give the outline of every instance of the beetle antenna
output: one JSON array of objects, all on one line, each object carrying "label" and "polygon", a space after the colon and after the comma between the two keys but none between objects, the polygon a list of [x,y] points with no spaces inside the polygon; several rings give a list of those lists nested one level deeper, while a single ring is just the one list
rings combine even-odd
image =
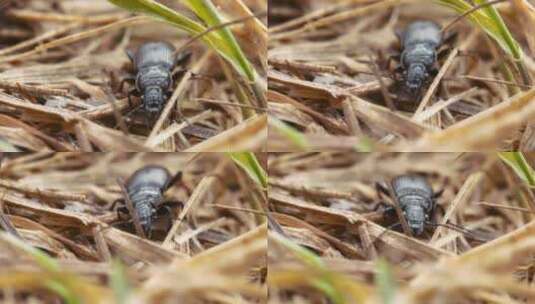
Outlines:
[{"label": "beetle antenna", "polygon": [[490,240],[489,238],[482,235],[481,234],[458,225],[450,223],[438,223],[426,222],[426,226],[427,225],[434,227],[439,227],[439,226],[443,227],[462,233],[467,236],[474,240],[482,242],[486,242]]},{"label": "beetle antenna", "polygon": [[383,235],[397,227],[401,227],[401,223],[399,222],[397,222],[393,224],[384,228],[384,230],[376,237],[370,242],[369,246],[365,248],[365,251],[367,251],[374,245],[376,241],[382,237]]}]

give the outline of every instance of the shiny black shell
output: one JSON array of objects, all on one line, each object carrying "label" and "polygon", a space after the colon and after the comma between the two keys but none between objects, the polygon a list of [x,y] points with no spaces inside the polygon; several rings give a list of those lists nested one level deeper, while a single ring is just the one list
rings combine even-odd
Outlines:
[{"label": "shiny black shell", "polygon": [[142,168],[133,173],[126,183],[126,187],[127,193],[137,213],[141,225],[147,235],[150,235],[151,228],[153,217],[155,213],[155,208],[163,201],[163,194],[171,178],[171,175],[167,169],[163,167],[154,165],[150,165]]},{"label": "shiny black shell", "polygon": [[442,36],[441,29],[439,25],[431,21],[415,21],[408,25],[402,37],[402,44],[404,49],[410,48],[412,46],[420,44],[426,44],[433,48],[437,48],[441,44],[442,40]]},{"label": "shiny black shell", "polygon": [[146,68],[154,66],[161,66],[167,70],[171,70],[173,68],[175,60],[174,51],[175,53],[175,48],[171,44],[164,42],[149,42],[142,45],[135,54],[133,58],[134,65],[136,70],[140,70]]},{"label": "shiny black shell", "polygon": [[432,21],[415,21],[407,26],[406,30],[401,36],[402,51],[401,56],[401,65],[405,71],[405,84],[407,88],[413,91],[418,91],[427,79],[437,60],[437,49],[442,42],[442,35],[440,26]]},{"label": "shiny black shell", "polygon": [[167,184],[171,178],[170,172],[165,168],[160,166],[154,165],[150,165],[139,169],[133,173],[127,181],[127,190],[129,194],[138,190],[141,188],[147,188],[145,187],[155,188],[163,191]]},{"label": "shiny black shell", "polygon": [[434,199],[434,193],[432,187],[424,176],[414,174],[412,175],[402,175],[397,177],[392,180],[392,188],[397,200],[410,228],[415,235],[421,235],[423,232],[425,224],[429,220],[435,204]]}]

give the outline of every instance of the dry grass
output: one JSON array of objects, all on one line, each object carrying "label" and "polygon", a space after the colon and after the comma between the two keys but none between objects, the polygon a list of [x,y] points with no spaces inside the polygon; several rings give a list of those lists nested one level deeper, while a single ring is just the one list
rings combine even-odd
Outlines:
[{"label": "dry grass", "polygon": [[[531,303],[535,301],[533,252],[535,252],[535,202],[533,191],[508,167],[494,154],[471,153],[459,154],[451,153],[427,154],[361,153],[321,153],[271,154],[268,161],[270,176],[269,200],[272,218],[279,224],[285,236],[319,256],[319,262],[286,244],[276,230],[270,231],[268,260],[270,297],[270,303],[427,303]],[[374,182],[389,181],[392,177],[409,172],[419,172],[427,175],[435,191],[445,190],[438,203],[446,212],[437,212],[437,223],[455,223],[468,229],[482,240],[476,240],[465,234],[445,228],[429,229],[423,237],[417,238],[383,228],[393,223],[396,219],[388,219],[374,209],[380,200],[374,186]],[[535,155],[531,154],[526,156],[532,167],[535,162]]]},{"label": "dry grass", "polygon": [[270,123],[269,151],[297,151],[305,149],[314,151],[368,149],[395,151],[455,151],[534,150],[533,126],[527,124],[535,118],[534,89],[531,85],[535,70],[532,57],[534,50],[535,8],[527,1],[507,1],[496,6],[525,55],[522,59],[527,73],[519,73],[511,64],[512,59],[482,30],[466,20],[454,24],[445,32],[458,34],[457,42],[446,46],[447,51],[440,61],[440,72],[422,91],[420,96],[403,96],[393,70],[394,64],[388,65],[388,58],[399,51],[399,44],[395,34],[413,20],[424,18],[435,21],[444,27],[458,16],[456,12],[431,1],[424,0],[353,1],[299,0],[293,1],[270,1],[269,81],[268,97],[270,117],[277,118],[303,133],[305,145],[298,145]]},{"label": "dry grass", "polygon": [[[25,245],[21,245],[7,232],[0,233],[0,297],[7,303],[240,303],[265,303],[267,297],[265,284],[267,239],[265,220],[258,210],[266,204],[264,192],[226,154],[160,153],[54,153],[43,152],[34,154],[5,154],[0,172],[0,200],[3,206],[0,221],[2,228],[13,227]],[[116,179],[120,177],[125,179],[135,170],[148,164],[158,164],[174,172],[183,171],[182,183],[172,186],[165,196],[172,201],[173,227],[168,231],[169,222],[163,219],[155,223],[153,239],[149,240],[138,237],[131,226],[119,224],[117,214],[110,209],[110,204],[122,195]],[[41,258],[30,249],[22,250],[27,245],[41,250],[54,260]],[[74,292],[74,301],[69,302],[69,293]]]},{"label": "dry grass", "polygon": [[[267,139],[267,122],[264,107],[252,92],[247,92],[236,82],[241,80],[224,60],[198,40],[186,47],[193,55],[186,74],[174,83],[173,94],[158,122],[147,122],[142,111],[126,115],[141,103],[137,97],[131,106],[125,97],[132,84],[119,91],[119,83],[132,69],[125,50],[137,50],[138,46],[148,41],[163,40],[171,43],[178,48],[190,40],[189,36],[170,25],[141,16],[136,17],[104,0],[90,1],[71,0],[56,2],[34,0],[14,2],[0,16],[0,139],[3,151],[165,151],[226,151],[263,150]],[[267,33],[265,16],[235,24],[230,27],[249,60],[253,63],[261,79],[265,79]],[[235,1],[214,1],[228,21],[243,19],[267,10],[266,0]],[[175,1],[161,1],[195,20],[193,13]]]}]

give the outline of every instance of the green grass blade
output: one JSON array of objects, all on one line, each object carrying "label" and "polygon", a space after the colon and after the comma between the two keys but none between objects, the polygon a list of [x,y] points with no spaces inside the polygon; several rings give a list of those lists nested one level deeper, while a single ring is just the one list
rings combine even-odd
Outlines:
[{"label": "green grass blade", "polygon": [[373,140],[367,137],[362,137],[364,138],[361,138],[355,147],[355,150],[358,152],[373,152],[375,149]]},{"label": "green grass blade", "polygon": [[378,291],[382,300],[382,303],[387,304],[394,304],[395,293],[396,287],[391,268],[387,261],[381,258],[376,265],[377,269],[375,278],[376,286],[378,287]]},{"label": "green grass blade", "polygon": [[[477,25],[483,30],[499,45],[502,50],[513,58],[513,62],[520,77],[523,84],[531,86],[533,81],[532,80],[527,67],[524,62],[525,58],[520,45],[514,38],[498,11],[494,5],[483,5],[489,2],[486,0],[474,0],[474,5],[480,5],[481,7],[467,15],[467,18]],[[451,8],[462,14],[474,8],[470,3],[464,0],[434,0],[438,3]],[[518,89],[513,90],[518,92]]]},{"label": "green grass blade", "polygon": [[[254,82],[256,78],[256,73],[247,59],[234,36],[228,27],[223,27],[217,30],[217,31],[226,43],[232,56],[238,64],[239,68],[247,77],[249,81]],[[225,23],[216,8],[210,0],[184,0],[188,5],[202,20],[206,22],[208,26],[217,26]]]},{"label": "green grass blade", "polygon": [[[185,31],[193,36],[203,33],[207,30],[207,27],[153,0],[107,0],[113,4],[133,12],[146,14],[169,23]],[[251,69],[251,65],[241,65],[243,58],[239,58],[236,53],[235,48],[229,40],[221,35],[222,32],[218,30],[207,33],[200,38],[209,46],[231,63],[238,73],[245,76],[249,79],[249,75],[257,75]],[[244,67],[249,68],[249,70],[243,69]]]},{"label": "green grass blade", "polygon": [[287,139],[297,147],[303,150],[307,150],[309,146],[308,140],[306,138],[302,133],[280,120],[271,116],[269,119],[269,123],[273,128]]},{"label": "green grass blade", "polygon": [[107,0],[117,6],[135,13],[143,13],[171,23],[174,25],[191,34],[198,34],[204,31],[206,29],[202,25],[184,16],[179,14],[166,6],[155,1],[149,0]]},{"label": "green grass blade", "polygon": [[79,299],[77,298],[73,290],[71,290],[61,283],[57,281],[53,280],[48,280],[50,281],[45,282],[46,287],[57,294],[68,304],[79,304],[84,303]]},{"label": "green grass blade", "polygon": [[307,265],[314,270],[318,272],[318,276],[311,278],[311,285],[322,291],[331,301],[333,303],[338,304],[342,304],[346,303],[343,291],[338,288],[335,282],[335,277],[319,257],[311,251],[282,236],[278,234],[273,234],[274,239],[279,243],[288,249],[298,257],[300,261]]},{"label": "green grass blade", "polygon": [[14,146],[8,142],[3,140],[4,139],[0,138],[0,152],[19,152],[21,151]]},{"label": "green grass blade", "polygon": [[128,297],[131,291],[131,288],[127,279],[124,266],[119,260],[115,260],[112,265],[111,280],[110,284],[114,293],[115,299],[117,304],[123,304],[127,303]]},{"label": "green grass blade", "polygon": [[258,184],[264,189],[267,189],[268,183],[268,178],[267,174],[258,161],[254,153],[250,152],[236,152],[234,153],[228,153],[232,160],[247,173],[249,177],[250,177]]},{"label": "green grass blade", "polygon": [[500,152],[499,156],[507,165],[511,167],[514,171],[520,178],[531,186],[535,186],[535,172],[533,168],[529,164],[521,152]]},{"label": "green grass blade", "polygon": [[[496,41],[503,50],[517,60],[521,60],[522,54],[520,46],[513,37],[495,7],[491,5],[489,6],[483,7],[473,12],[466,17],[477,25]],[[474,7],[469,2],[462,0],[434,0],[438,3],[451,8],[461,14],[467,12]],[[475,0],[475,5],[486,3],[486,0]]]},{"label": "green grass blade", "polygon": [[57,263],[55,259],[49,256],[44,252],[29,245],[18,238],[12,235],[3,233],[2,238],[8,243],[29,255],[36,261],[39,266],[47,271],[52,272],[59,272],[60,270],[59,264]]},{"label": "green grass blade", "polygon": [[14,247],[22,251],[32,257],[40,267],[46,271],[49,275],[47,278],[44,278],[42,284],[50,290],[62,297],[65,303],[73,304],[84,303],[84,302],[77,291],[74,287],[76,282],[74,282],[75,278],[68,274],[63,274],[56,260],[40,250],[31,246],[19,239],[7,233],[1,233],[0,238]]},{"label": "green grass blade", "polygon": [[[504,41],[503,43],[507,46],[510,53],[516,60],[520,60],[522,55],[520,45],[516,42],[496,8],[494,5],[490,5],[482,8],[486,13],[489,18],[493,23],[497,31],[496,35],[500,37],[500,39]],[[474,0],[474,4],[475,3],[479,5],[488,2],[485,0]]]}]

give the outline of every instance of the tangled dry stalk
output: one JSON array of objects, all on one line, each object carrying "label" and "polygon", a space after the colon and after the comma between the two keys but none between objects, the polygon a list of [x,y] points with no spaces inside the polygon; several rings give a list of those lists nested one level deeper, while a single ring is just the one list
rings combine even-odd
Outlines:
[{"label": "tangled dry stalk", "polygon": [[[263,150],[267,136],[267,121],[263,105],[252,93],[237,89],[241,80],[225,61],[199,41],[194,41],[185,48],[194,53],[186,74],[175,82],[173,94],[159,120],[147,123],[143,111],[133,111],[141,104],[138,97],[130,105],[126,97],[133,84],[120,90],[120,81],[131,72],[132,68],[125,51],[135,51],[143,42],[161,40],[170,42],[178,49],[192,38],[167,24],[142,16],[134,16],[104,0],[90,1],[71,0],[55,2],[35,0],[15,2],[0,14],[0,140],[4,151],[160,151],[167,152],[188,150],[193,152]],[[229,20],[245,19],[230,26],[247,56],[262,77],[266,59],[267,29],[261,18],[248,18],[266,10],[266,0],[248,1],[214,1]],[[193,18],[193,13],[175,1],[163,1],[172,8]]]},{"label": "tangled dry stalk", "polygon": [[[226,154],[156,153],[54,153],[43,152],[35,154],[4,155],[0,176],[2,229],[9,225],[16,231],[12,234],[2,233],[0,239],[0,288],[3,300],[14,303],[60,303],[58,296],[44,290],[51,289],[52,283],[73,288],[79,301],[70,303],[121,303],[118,292],[124,291],[123,303],[265,303],[267,297],[265,284],[267,239],[267,227],[264,218],[258,210],[263,204],[264,193]],[[168,231],[168,219],[162,218],[154,226],[161,231],[150,240],[138,238],[130,225],[123,225],[109,205],[122,195],[116,177],[127,178],[133,171],[149,164],[162,165],[172,172],[183,170],[182,182],[172,187],[165,195],[172,201],[173,227]],[[41,260],[21,250],[12,235],[17,235],[26,244],[43,251],[57,261],[60,271],[56,273],[43,265]],[[119,276],[124,282],[122,287],[116,284]]]},{"label": "tangled dry stalk", "polygon": [[466,151],[515,150],[532,151],[534,146],[533,126],[527,123],[535,118],[534,93],[531,79],[535,75],[534,50],[535,9],[528,1],[507,1],[496,5],[506,24],[524,52],[522,62],[527,71],[515,71],[510,64],[512,59],[481,29],[466,20],[457,22],[447,29],[445,34],[458,33],[456,42],[444,46],[446,50],[439,62],[439,72],[422,91],[420,96],[404,96],[389,58],[400,51],[396,33],[402,31],[409,22],[422,18],[432,20],[444,27],[458,17],[457,12],[431,1],[400,0],[384,1],[296,1],[271,1],[268,86],[269,116],[286,123],[303,133],[305,145],[297,145],[281,132],[274,123],[270,123],[269,141],[270,151],[286,152],[306,149],[312,151],[368,149],[395,151]]},{"label": "tangled dry stalk", "polygon": [[[270,303],[505,303],[530,303],[535,300],[533,253],[535,249],[534,220],[535,201],[532,190],[494,154],[469,153],[461,154],[450,153],[438,154],[342,153],[327,152],[304,154],[271,154],[269,160],[270,181],[269,198],[273,218],[283,231],[270,231],[268,262],[270,294]],[[373,211],[381,200],[374,187],[375,182],[388,181],[396,175],[418,172],[427,175],[435,190],[445,189],[438,203],[445,212],[437,212],[437,222],[457,224],[470,230],[471,235],[442,227],[431,229],[421,238],[410,237],[400,232],[384,229],[393,221],[383,216],[381,209]],[[282,233],[294,242],[309,249],[321,258],[321,263],[314,263],[286,247],[280,240]],[[341,294],[342,301],[336,302],[336,290]],[[527,158],[533,166],[535,155],[531,154]],[[386,261],[390,265],[385,269],[379,266]]]}]

